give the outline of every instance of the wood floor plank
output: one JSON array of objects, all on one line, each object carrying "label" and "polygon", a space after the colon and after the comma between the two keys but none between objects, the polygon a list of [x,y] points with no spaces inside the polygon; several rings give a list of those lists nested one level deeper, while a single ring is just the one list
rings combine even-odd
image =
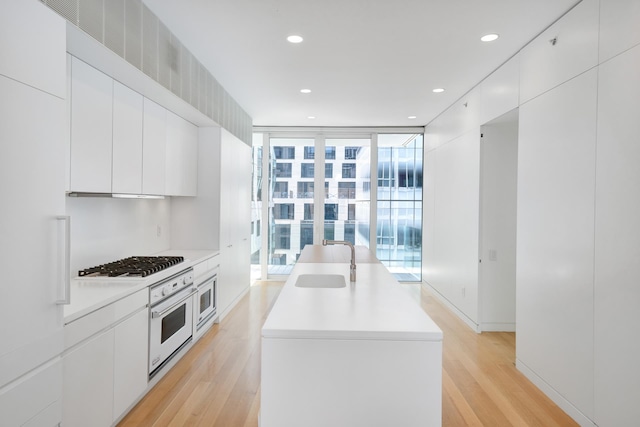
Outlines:
[{"label": "wood floor plank", "polygon": [[[120,423],[119,427],[142,426],[257,427],[260,407],[260,360],[261,350],[260,329],[279,293],[282,286],[282,282],[262,282],[251,287],[250,291],[221,323],[212,327],[174,367],[156,385]],[[501,332],[477,334],[422,287],[418,292],[421,306],[443,330],[443,427],[473,426],[516,426],[572,427],[578,425],[515,368],[515,334]]]}]

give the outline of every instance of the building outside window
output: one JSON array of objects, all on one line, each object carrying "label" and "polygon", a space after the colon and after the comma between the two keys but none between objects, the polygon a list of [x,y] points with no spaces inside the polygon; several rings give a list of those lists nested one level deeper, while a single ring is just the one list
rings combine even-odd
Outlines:
[{"label": "building outside window", "polygon": [[352,204],[348,204],[348,216],[347,220],[350,221],[354,221],[356,218],[356,205],[351,203]]},{"label": "building outside window", "polygon": [[325,204],[325,221],[334,221],[338,220],[338,204]]},{"label": "building outside window", "polygon": [[314,164],[312,163],[302,163],[301,166],[301,177],[304,178],[313,178],[314,176]]},{"label": "building outside window", "polygon": [[294,203],[289,204],[275,204],[273,214],[274,212],[274,219],[287,220],[294,220]]},{"label": "building outside window", "polygon": [[357,159],[357,155],[359,150],[360,150],[360,147],[345,147],[344,152],[344,156],[345,160],[353,160]]},{"label": "building outside window", "polygon": [[356,178],[356,163],[343,163],[342,166],[342,178]]},{"label": "building outside window", "polygon": [[356,195],[356,182],[338,182],[338,198],[343,199],[355,199]]},{"label": "building outside window", "polygon": [[300,248],[304,248],[308,244],[313,244],[313,222],[302,222],[300,225]]},{"label": "building outside window", "polygon": [[276,159],[294,159],[295,157],[295,147],[289,146],[276,146],[278,147],[273,147],[274,153]]},{"label": "building outside window", "polygon": [[289,249],[291,245],[290,246],[291,226],[288,224],[276,224],[272,227],[274,227],[274,243],[276,249]]},{"label": "building outside window", "polygon": [[297,185],[297,197],[300,198],[313,198],[314,196],[314,182],[298,182]]},{"label": "building outside window", "polygon": [[275,182],[274,187],[274,195],[273,193],[274,198],[288,198],[288,182]]},{"label": "building outside window", "polygon": [[304,206],[304,220],[311,220],[311,222],[314,218],[314,204],[312,203],[305,203]]},{"label": "building outside window", "polygon": [[331,163],[326,163],[325,166],[325,178],[329,179],[332,178],[333,178],[333,164]]},{"label": "building outside window", "polygon": [[[325,148],[325,160],[335,160],[336,158],[336,147],[334,146],[328,146],[326,147]],[[304,149],[304,159],[314,159],[315,157],[315,147],[311,146],[305,146]]]},{"label": "building outside window", "polygon": [[276,177],[283,178],[288,178],[292,177],[292,163],[276,163],[275,172]]}]

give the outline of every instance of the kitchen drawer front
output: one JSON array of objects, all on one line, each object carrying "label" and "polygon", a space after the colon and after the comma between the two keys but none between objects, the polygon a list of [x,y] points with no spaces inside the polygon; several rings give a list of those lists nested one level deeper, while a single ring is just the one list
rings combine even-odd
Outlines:
[{"label": "kitchen drawer front", "polygon": [[220,266],[220,258],[218,254],[214,256],[206,259],[193,266],[194,272],[195,283],[197,284],[201,282],[211,276],[212,271]]},{"label": "kitchen drawer front", "polygon": [[598,61],[598,46],[599,4],[598,0],[584,0],[553,25],[546,30],[522,50],[520,62],[520,105],[525,102],[559,85],[597,65]]},{"label": "kitchen drawer front", "polygon": [[64,326],[64,333],[65,349],[68,349],[102,330],[114,325],[128,316],[140,309],[148,305],[149,299],[149,290],[146,288],[95,311]]}]

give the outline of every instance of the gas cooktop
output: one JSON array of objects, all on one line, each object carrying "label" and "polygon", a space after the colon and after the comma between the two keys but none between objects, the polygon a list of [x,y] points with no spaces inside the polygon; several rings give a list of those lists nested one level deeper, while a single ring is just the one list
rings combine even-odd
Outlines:
[{"label": "gas cooktop", "polygon": [[78,277],[145,277],[178,264],[184,261],[184,257],[180,256],[133,256],[105,264],[81,270],[78,273]]}]

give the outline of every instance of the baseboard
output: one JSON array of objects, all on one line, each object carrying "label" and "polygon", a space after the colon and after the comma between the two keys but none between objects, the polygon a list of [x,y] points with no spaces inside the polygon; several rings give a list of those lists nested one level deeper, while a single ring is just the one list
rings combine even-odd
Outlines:
[{"label": "baseboard", "polygon": [[481,332],[479,325],[474,321],[468,317],[465,313],[460,310],[454,305],[435,288],[427,282],[423,281],[422,284],[424,286],[442,303],[448,308],[474,331],[477,333]]},{"label": "baseboard", "polygon": [[483,322],[480,326],[481,332],[516,332],[516,323],[510,323],[488,322]]},{"label": "baseboard", "polygon": [[516,358],[516,368],[535,385],[548,397],[582,427],[597,427],[597,425],[570,402],[559,393],[555,389],[528,367],[520,360]]}]

